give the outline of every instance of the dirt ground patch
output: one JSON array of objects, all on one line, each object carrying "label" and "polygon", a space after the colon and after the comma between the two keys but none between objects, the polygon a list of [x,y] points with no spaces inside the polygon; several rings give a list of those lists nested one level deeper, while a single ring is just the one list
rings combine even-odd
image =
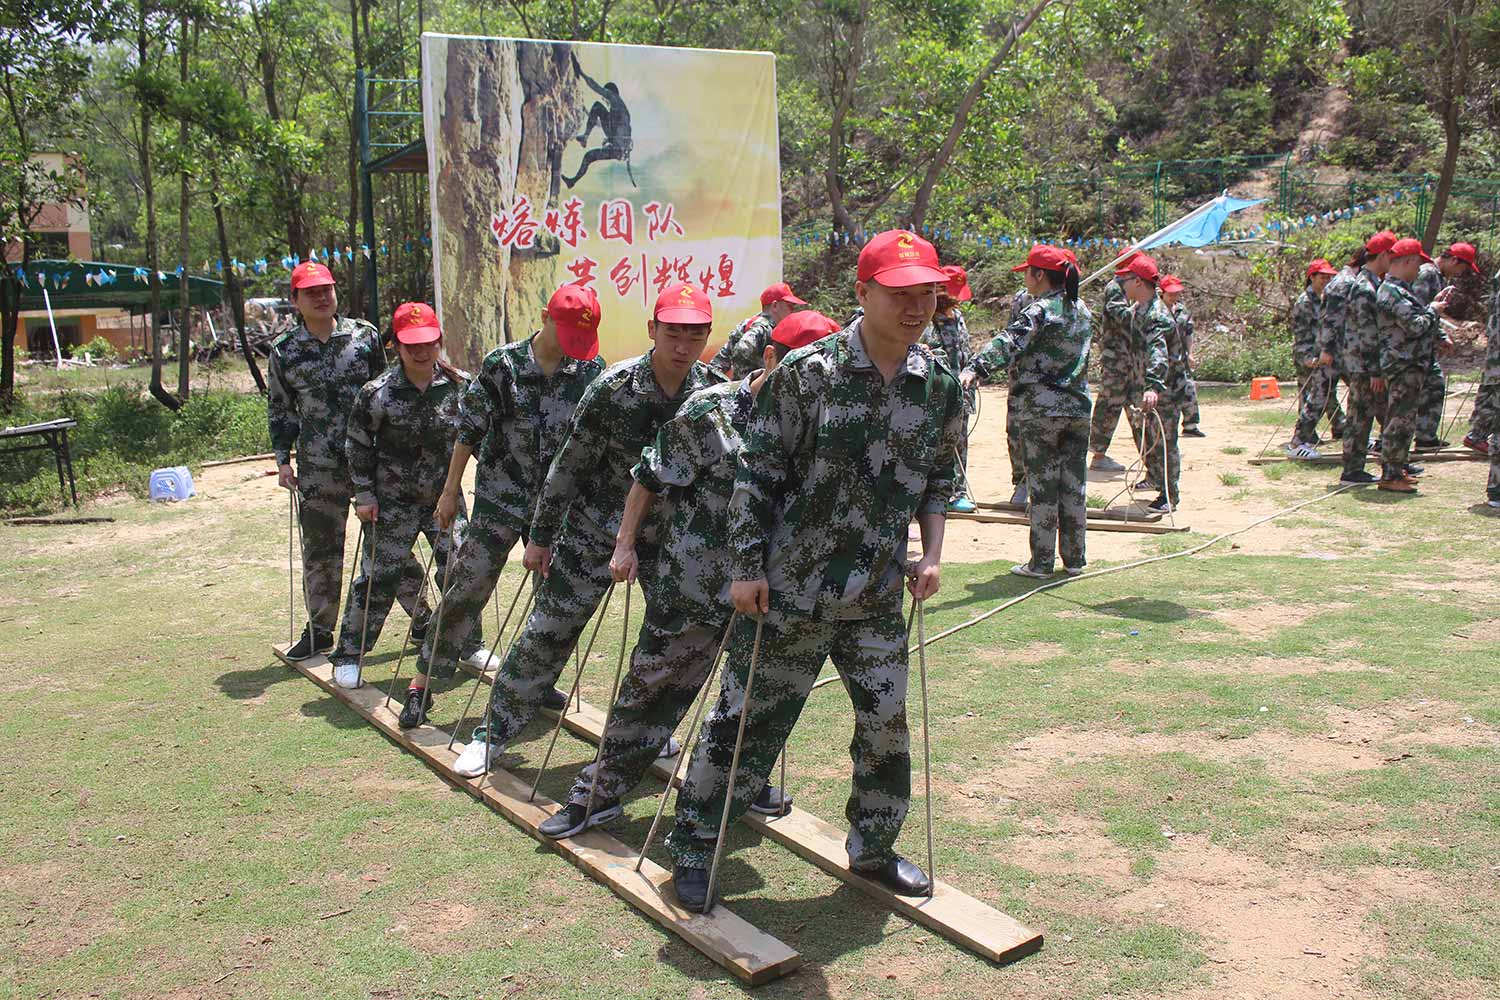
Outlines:
[{"label": "dirt ground patch", "polygon": [[425,900],[403,910],[397,922],[387,929],[387,935],[401,938],[417,950],[429,953],[448,954],[461,952],[473,945],[463,933],[479,919],[479,912],[467,904],[449,901]]}]

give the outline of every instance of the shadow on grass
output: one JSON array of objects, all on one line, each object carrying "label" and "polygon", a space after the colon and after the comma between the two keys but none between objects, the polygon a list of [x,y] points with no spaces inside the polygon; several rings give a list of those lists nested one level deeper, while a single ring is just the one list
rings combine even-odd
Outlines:
[{"label": "shadow on grass", "polygon": [[264,694],[272,685],[294,679],[301,682],[302,678],[298,672],[278,659],[267,665],[256,669],[231,671],[219,675],[214,681],[216,687],[225,695],[234,700],[253,700]]},{"label": "shadow on grass", "polygon": [[1131,620],[1164,623],[1183,621],[1193,616],[1192,612],[1184,606],[1172,601],[1140,597],[1127,597],[1094,604],[1069,599],[1052,590],[1045,597],[1092,611],[1097,614]]}]

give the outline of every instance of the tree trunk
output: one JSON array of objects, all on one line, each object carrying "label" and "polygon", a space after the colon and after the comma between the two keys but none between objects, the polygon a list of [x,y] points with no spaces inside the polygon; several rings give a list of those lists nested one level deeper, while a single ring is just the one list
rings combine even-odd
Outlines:
[{"label": "tree trunk", "polygon": [[[0,338],[4,339],[0,346],[0,411],[10,413],[14,400],[15,358],[15,338],[19,325],[20,298],[22,290],[13,273],[8,271],[0,280]],[[23,257],[22,268],[27,263]]]},{"label": "tree trunk", "polygon": [[[351,102],[348,162],[349,190],[348,223],[346,241],[351,250],[359,247],[358,224],[362,216],[360,192],[361,171],[360,156],[359,125],[353,118],[353,108],[357,102]],[[361,293],[363,262],[363,255],[356,252],[349,259],[345,311],[350,315],[366,318],[374,322],[377,318],[366,316],[364,297]],[[358,13],[360,5],[359,0],[350,0],[351,28],[355,75],[357,81],[363,66],[363,48],[360,35]]]},{"label": "tree trunk", "polygon": [[1438,185],[1434,193],[1433,204],[1422,239],[1424,250],[1430,252],[1436,243],[1452,188],[1463,135],[1462,116],[1466,95],[1471,52],[1470,22],[1473,11],[1472,0],[1457,0],[1450,5],[1445,19],[1444,46],[1438,72],[1440,92],[1439,110],[1445,137],[1445,148]]},{"label": "tree trunk", "polygon": [[[267,393],[267,385],[248,342],[245,324],[244,297],[238,273],[231,270],[227,276],[227,288],[233,320],[236,328],[238,342],[251,375],[259,391],[264,397]],[[223,193],[217,166],[210,161],[210,178],[212,189],[212,203],[221,258],[228,259],[229,245],[222,203]]]},{"label": "tree trunk", "polygon": [[[838,90],[829,128],[829,144],[827,162],[825,169],[825,181],[835,228],[851,232],[855,227],[846,204],[842,176],[845,144],[845,122],[853,104],[855,88],[863,52],[863,42],[870,9],[870,0],[860,0],[858,11],[850,27],[850,34],[847,49],[847,62],[843,64],[842,78],[836,81]],[[830,31],[836,32],[836,24]]]},{"label": "tree trunk", "polygon": [[[182,403],[164,388],[162,381],[163,356],[160,329],[161,289],[157,222],[151,156],[151,136],[152,116],[149,102],[143,99],[139,101],[140,111],[141,141],[139,157],[147,224],[147,263],[150,294],[150,326],[152,365],[149,389],[153,397],[173,411],[180,409]],[[143,73],[148,60],[147,10],[146,0],[140,2],[137,40],[139,67]]]},{"label": "tree trunk", "polygon": [[923,225],[930,205],[932,194],[948,165],[966,127],[969,116],[991,78],[1012,52],[1019,39],[1054,0],[1035,0],[1031,9],[1018,21],[1012,24],[993,56],[974,78],[955,112],[953,121],[937,153],[930,163],[915,195],[910,215],[910,227],[916,229]]},{"label": "tree trunk", "polygon": [[[184,403],[189,398],[192,354],[191,349],[191,311],[189,289],[190,217],[191,179],[188,166],[189,127],[187,117],[183,116],[179,122],[179,167],[180,189],[179,214],[179,261],[183,269],[179,277],[179,286],[181,299],[178,317],[178,375],[177,398]],[[179,68],[179,83],[185,89],[188,82],[188,16],[185,10],[181,17],[178,44]]]}]

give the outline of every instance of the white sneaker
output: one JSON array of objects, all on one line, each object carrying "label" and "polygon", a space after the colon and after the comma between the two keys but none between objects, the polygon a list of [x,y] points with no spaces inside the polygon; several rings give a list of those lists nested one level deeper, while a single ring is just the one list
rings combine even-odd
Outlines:
[{"label": "white sneaker", "polygon": [[351,690],[358,689],[363,685],[359,662],[342,662],[335,664],[333,675],[335,684],[342,689]]},{"label": "white sneaker", "polygon": [[465,657],[465,663],[480,671],[486,671],[498,669],[499,663],[498,658],[494,656],[493,651],[482,647]]},{"label": "white sneaker", "polygon": [[675,737],[669,737],[668,741],[661,749],[658,755],[658,759],[668,759],[674,757],[681,752],[682,747],[680,741]]},{"label": "white sneaker", "polygon": [[498,761],[503,752],[501,746],[490,744],[488,748],[488,760],[486,755],[487,745],[485,739],[479,738],[468,743],[455,761],[454,769],[457,774],[466,778],[473,778],[483,774]]},{"label": "white sneaker", "polygon": [[1488,507],[1493,508],[1500,508],[1500,500],[1495,499],[1491,499],[1486,501]]},{"label": "white sneaker", "polygon": [[1053,574],[1044,572],[1032,567],[1029,563],[1024,563],[1013,566],[1010,571],[1014,575],[1031,578],[1040,579],[1047,579]]},{"label": "white sneaker", "polygon": [[1288,457],[1302,459],[1317,459],[1321,457],[1321,453],[1311,445],[1294,441],[1286,444],[1284,449]]}]

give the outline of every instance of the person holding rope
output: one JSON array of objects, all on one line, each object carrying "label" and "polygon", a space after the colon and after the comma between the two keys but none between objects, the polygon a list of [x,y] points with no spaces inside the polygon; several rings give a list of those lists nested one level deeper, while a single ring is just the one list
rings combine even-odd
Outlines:
[{"label": "person holding rope", "polygon": [[[905,895],[924,895],[932,885],[926,873],[893,849],[910,804],[911,764],[906,713],[908,635],[902,617],[902,578],[917,601],[938,593],[945,510],[954,488],[964,415],[957,378],[918,341],[933,317],[938,288],[948,281],[932,245],[909,231],[887,231],[872,238],[859,253],[855,290],[865,314],[840,332],[791,353],[769,377],[758,398],[742,451],[728,516],[734,575],[729,594],[739,617],[717,700],[703,726],[676,803],[676,823],[668,839],[678,902],[691,912],[705,909],[721,824],[732,823],[759,795],[826,658],[839,670],[854,707],[853,786],[846,806],[848,858],[852,869]],[[912,569],[906,565],[908,524],[918,519],[924,552]],[[740,767],[730,788],[732,758]]]},{"label": "person holding rope", "polygon": [[361,686],[362,653],[375,644],[400,586],[422,587],[426,572],[418,568],[421,578],[411,582],[412,550],[419,533],[427,537],[440,578],[463,535],[466,519],[462,503],[446,539],[433,513],[457,431],[460,397],[465,376],[441,360],[442,336],[434,310],[422,303],[405,303],[397,308],[391,321],[400,361],[363,386],[356,397],[347,424],[346,447],[356,515],[365,526],[361,559],[366,582],[351,587],[345,607],[338,644],[331,657],[335,683],[348,690]]},{"label": "person holding rope", "polygon": [[723,372],[739,377],[756,369],[770,340],[773,329],[797,308],[809,304],[795,295],[787,284],[783,282],[769,286],[762,291],[760,298],[762,310],[738,324],[730,333],[725,343],[713,357],[709,363]]},{"label": "person holding rope", "polygon": [[[599,302],[593,290],[571,283],[560,286],[550,298],[539,329],[529,338],[491,350],[460,398],[458,435],[435,512],[440,528],[449,529],[463,505],[462,478],[471,456],[478,451],[473,510],[436,617],[443,627],[430,633],[422,648],[400,721],[403,729],[421,725],[432,702],[427,676],[451,677],[463,638],[481,633],[480,619],[517,540],[527,534],[546,470],[561,446],[581,396],[605,366],[598,349]],[[481,670],[494,666],[491,655],[481,648],[466,659]],[[545,706],[560,710],[566,701],[554,688],[544,695]]]},{"label": "person holding rope", "polygon": [[1096,471],[1123,472],[1127,468],[1106,454],[1123,409],[1135,440],[1141,441],[1141,429],[1137,424],[1133,408],[1140,401],[1143,360],[1132,351],[1131,325],[1133,310],[1118,278],[1112,278],[1104,287],[1099,336],[1094,342],[1098,348],[1100,380],[1091,419],[1091,444],[1094,454],[1089,468]]},{"label": "person holding rope", "polygon": [[1300,402],[1298,417],[1291,440],[1284,448],[1289,457],[1309,459],[1321,457],[1315,446],[1320,441],[1316,428],[1321,418],[1327,413],[1333,439],[1339,439],[1344,431],[1344,414],[1335,393],[1338,376],[1336,367],[1320,365],[1319,339],[1322,328],[1326,290],[1338,272],[1327,259],[1317,258],[1306,269],[1304,290],[1293,304],[1291,318],[1293,338],[1292,353],[1299,372]]},{"label": "person holding rope", "polygon": [[[360,388],[387,369],[380,334],[369,322],[338,314],[338,299],[333,274],[321,262],[305,261],[292,268],[290,296],[301,322],[273,342],[268,362],[267,409],[269,433],[278,469],[278,485],[295,494],[302,553],[303,591],[308,621],[301,636],[287,651],[288,658],[301,661],[331,650],[342,585],[346,526],[353,489],[346,454],[346,424]],[[421,634],[430,613],[420,591],[420,567],[412,556],[403,579],[416,584],[402,589],[398,597],[415,622],[413,634]],[[290,460],[294,446],[298,457],[295,471]],[[363,574],[352,586],[364,586]]]},{"label": "person holding rope", "polygon": [[1194,331],[1191,313],[1181,298],[1185,287],[1182,281],[1175,276],[1169,275],[1162,280],[1161,291],[1163,303],[1168,309],[1176,326],[1177,336],[1181,343],[1182,361],[1180,396],[1181,437],[1207,438],[1206,434],[1199,427],[1201,416],[1193,373],[1194,361],[1193,349]]},{"label": "person holding rope", "polygon": [[1028,474],[1031,559],[1012,568],[1014,575],[1043,578],[1053,575],[1058,548],[1068,576],[1081,574],[1085,563],[1087,469],[1091,407],[1087,378],[1087,364],[1092,335],[1092,314],[1078,299],[1079,271],[1059,248],[1039,244],[1032,247],[1025,262],[1019,266],[1032,302],[971,361],[961,374],[961,383],[968,389],[990,373],[1008,365],[1013,375],[1009,388],[1015,417],[1023,424],[1024,465]]},{"label": "person holding rope", "polygon": [[[1025,448],[1021,418],[1015,413],[1015,386],[1014,357],[1007,373],[1006,437],[1008,457],[1010,463],[1013,493],[1010,499],[1011,504],[1024,507],[1029,499],[1024,455]],[[1023,285],[1012,297],[1009,310],[1008,326],[1016,323],[1033,300],[1023,279]],[[1072,255],[1072,250],[1064,250],[1065,254]]]},{"label": "person holding rope", "polygon": [[[1454,345],[1446,330],[1440,324],[1434,350],[1426,360],[1422,395],[1417,407],[1415,427],[1415,447],[1426,449],[1446,448],[1448,442],[1441,439],[1442,419],[1446,401],[1447,381],[1438,355],[1451,352]],[[1479,274],[1475,248],[1470,244],[1460,242],[1452,244],[1441,252],[1437,260],[1424,262],[1416,278],[1411,282],[1411,290],[1418,303],[1425,305],[1446,303],[1456,280],[1467,272]]]},{"label": "person holding rope", "polygon": [[1380,373],[1386,385],[1388,406],[1386,422],[1382,429],[1382,475],[1377,489],[1405,493],[1417,492],[1417,483],[1408,461],[1416,417],[1441,333],[1440,317],[1445,311],[1444,302],[1425,306],[1412,291],[1411,282],[1416,279],[1423,261],[1430,261],[1418,239],[1403,238],[1390,247],[1391,264],[1377,294],[1377,319],[1380,335]]},{"label": "person holding rope", "polygon": [[[538,827],[549,838],[569,837],[621,815],[620,799],[641,781],[706,682],[730,616],[731,553],[727,509],[734,485],[738,458],[756,398],[770,373],[789,352],[839,330],[839,324],[814,310],[790,313],[778,323],[761,358],[763,366],[737,381],[703,388],[692,395],[643,451],[635,467],[609,568],[616,583],[636,581],[641,569],[636,547],[643,524],[660,497],[665,503],[656,566],[642,578],[647,606],[625,679],[608,714],[609,726],[601,741],[596,761],[581,770],[563,807]],[[749,808],[764,815],[782,815],[791,799],[768,783]]]},{"label": "person holding rope", "polygon": [[1127,347],[1132,357],[1141,359],[1141,415],[1132,423],[1137,447],[1141,449],[1146,478],[1135,487],[1159,489],[1158,497],[1146,505],[1149,511],[1167,513],[1179,507],[1180,456],[1177,441],[1181,387],[1182,350],[1174,321],[1158,294],[1159,269],[1155,259],[1138,252],[1114,274],[1130,306]]},{"label": "person holding rope", "polygon": [[[1380,344],[1377,310],[1378,289],[1389,266],[1391,248],[1396,242],[1395,234],[1387,230],[1373,235],[1350,262],[1357,270],[1347,287],[1338,290],[1340,298],[1325,319],[1325,339],[1319,363],[1331,367],[1335,362],[1333,347],[1337,344],[1339,365],[1349,386],[1347,414],[1343,439],[1343,466],[1340,481],[1344,483],[1372,483],[1377,479],[1365,470],[1372,426],[1378,420],[1384,429],[1386,406],[1386,385],[1381,375]],[[1331,329],[1331,322],[1337,322],[1339,329]]]},{"label": "person holding rope", "polygon": [[[529,618],[494,679],[484,725],[477,727],[455,763],[456,773],[469,778],[484,773],[528,723],[548,693],[612,581],[610,562],[634,468],[643,450],[692,393],[725,380],[717,370],[699,361],[712,326],[711,302],[705,293],[687,283],[667,287],[659,296],[646,329],[654,347],[648,353],[615,365],[593,380],[578,403],[567,438],[553,460],[541,488],[523,559],[526,570],[542,575]],[[654,530],[642,543],[650,542],[644,563],[651,565],[655,545]]]},{"label": "person holding rope", "polygon": [[[923,334],[922,341],[955,372],[964,370],[974,354],[965,320],[957,305],[972,300],[972,291],[968,283],[966,269],[951,264],[941,269],[950,277],[946,284],[940,287],[932,325]],[[948,511],[972,514],[977,509],[969,494],[966,472],[968,465],[968,428],[966,420],[959,455],[959,478],[956,492],[949,502]],[[965,389],[966,408],[972,413],[975,389]]]}]

